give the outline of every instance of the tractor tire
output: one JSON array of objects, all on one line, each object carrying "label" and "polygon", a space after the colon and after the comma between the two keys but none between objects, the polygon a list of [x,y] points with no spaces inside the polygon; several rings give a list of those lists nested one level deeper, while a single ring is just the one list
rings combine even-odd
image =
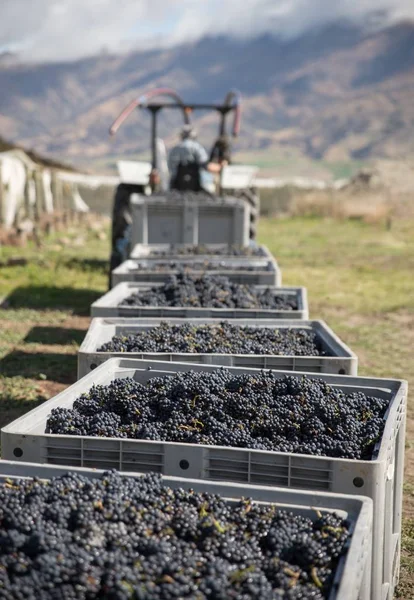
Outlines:
[{"label": "tractor tire", "polygon": [[117,188],[115,194],[112,215],[111,255],[110,259],[109,288],[112,287],[111,275],[113,270],[123,262],[128,259],[131,251],[130,245],[130,239],[132,224],[132,215],[130,201],[131,194],[136,193],[142,193],[142,187],[125,184],[121,183]]},{"label": "tractor tire", "polygon": [[245,199],[249,204],[252,208],[259,210],[260,208],[260,197],[257,188],[248,188],[241,191],[241,197]]},{"label": "tractor tire", "polygon": [[260,213],[260,197],[257,188],[248,188],[239,192],[238,197],[246,201],[250,208],[250,239],[255,241],[257,232],[257,224],[259,219]]},{"label": "tractor tire", "polygon": [[258,217],[259,219],[258,211],[254,209],[251,209],[250,218],[250,239],[255,241],[257,232]]}]

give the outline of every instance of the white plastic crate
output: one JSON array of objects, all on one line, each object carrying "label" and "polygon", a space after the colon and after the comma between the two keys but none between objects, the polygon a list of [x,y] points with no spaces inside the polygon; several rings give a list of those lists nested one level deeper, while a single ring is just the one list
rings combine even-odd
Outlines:
[{"label": "white plastic crate", "polygon": [[[183,254],[179,252],[180,250],[192,248],[194,244],[136,244],[133,248],[130,257],[132,259],[177,260],[193,257],[199,260],[208,260],[214,257],[220,259],[243,260],[247,258],[258,259],[272,259],[273,255],[266,246],[260,245],[253,247],[260,248],[261,255],[243,256],[235,256],[231,254],[223,254],[229,251],[229,244],[202,244],[208,251],[208,253],[202,254]],[[167,253],[167,256],[163,256],[161,253]],[[216,252],[220,254],[213,254]]]},{"label": "white plastic crate", "polygon": [[[117,378],[132,377],[143,384],[153,377],[173,374],[182,371],[214,371],[217,367],[212,366],[113,358],[52,399],[2,429],[2,456],[7,460],[18,459],[44,463],[101,468],[115,468],[121,471],[142,472],[155,471],[166,475],[292,488],[347,494],[361,494],[372,499],[374,503],[372,576],[372,598],[390,600],[398,577],[398,559],[401,531],[402,495],[407,387],[406,381],[308,373],[310,377],[325,380],[330,386],[349,392],[359,391],[389,400],[390,404],[385,417],[385,427],[381,441],[376,445],[373,461],[355,460],[236,448],[154,441],[44,434],[47,418],[54,407],[71,408],[74,401],[94,384],[107,384]],[[257,369],[230,367],[231,373],[258,373]],[[273,371],[276,378],[293,372]]]},{"label": "white plastic crate", "polygon": [[[278,508],[315,519],[317,510],[321,512],[334,512],[349,522],[352,535],[346,555],[340,559],[328,600],[371,600],[370,594],[372,519],[372,501],[364,497],[288,490],[281,488],[269,488],[258,486],[230,484],[222,482],[218,483],[163,476],[163,483],[173,488],[181,488],[221,495],[230,502],[247,497],[257,502],[276,505]],[[77,468],[50,466],[4,461],[0,461],[0,480],[8,479],[36,477],[46,480],[65,474],[69,471],[79,473],[91,479],[100,477],[103,471]],[[136,478],[142,476],[138,473],[123,473],[123,475]]]},{"label": "white plastic crate", "polygon": [[[94,318],[78,353],[78,378],[82,377],[110,358],[117,356],[140,359],[211,364],[242,367],[329,373],[336,374],[357,375],[358,361],[357,357],[323,321],[256,320],[231,320],[233,325],[261,328],[282,329],[300,329],[314,332],[323,349],[330,356],[288,356],[241,354],[206,354],[184,353],[119,353],[99,352],[98,348],[111,340],[114,335],[127,335],[146,331],[160,324],[164,319],[116,319]],[[190,323],[196,325],[220,323],[220,319],[167,319],[172,326]]]},{"label": "white plastic crate", "polygon": [[[306,288],[300,287],[273,287],[275,294],[282,294],[297,298],[298,310],[243,309],[221,308],[181,307],[120,306],[120,303],[134,293],[143,292],[159,284],[151,284],[128,282],[124,282],[117,285],[91,305],[91,317],[114,317],[177,318],[197,318],[202,317],[207,318],[232,319],[236,318],[245,319],[299,319],[303,320],[309,318],[307,295]],[[268,286],[255,286],[259,290]]]},{"label": "white plastic crate", "polygon": [[259,170],[258,166],[242,165],[225,165],[221,172],[221,180],[220,184],[222,189],[232,190],[249,188],[254,186],[254,180]]},{"label": "white plastic crate", "polygon": [[[165,282],[172,274],[176,274],[182,269],[194,273],[201,274],[205,272],[221,276],[225,276],[231,281],[235,283],[253,285],[260,285],[281,286],[282,281],[280,268],[274,259],[239,259],[235,260],[211,258],[207,260],[200,260],[196,258],[187,258],[171,261],[165,259],[156,261],[144,259],[139,260],[129,259],[112,271],[112,284],[115,285],[122,282]],[[168,263],[175,265],[172,268]],[[214,264],[214,268],[209,267]]]},{"label": "white plastic crate", "polygon": [[150,162],[136,161],[128,161],[122,160],[117,162],[117,167],[121,183],[145,186],[149,186],[150,176],[152,166]]},{"label": "white plastic crate", "polygon": [[250,206],[243,200],[228,196],[224,198],[215,198],[202,194],[199,199],[195,193],[190,197],[171,200],[166,196],[145,196],[134,193],[131,197],[132,223],[131,234],[131,248],[136,244],[184,243],[197,244],[211,243],[234,244],[243,246],[249,244]]}]

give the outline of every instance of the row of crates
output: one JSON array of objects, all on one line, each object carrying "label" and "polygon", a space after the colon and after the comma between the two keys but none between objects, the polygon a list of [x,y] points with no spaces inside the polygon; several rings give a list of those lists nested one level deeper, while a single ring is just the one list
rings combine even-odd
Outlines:
[{"label": "row of crates", "polygon": [[[2,432],[2,475],[50,477],[68,469],[80,470],[92,478],[103,469],[115,469],[134,477],[153,471],[160,473],[169,485],[185,485],[235,497],[249,496],[258,500],[308,511],[316,507],[346,514],[352,525],[353,535],[347,555],[342,561],[329,600],[392,600],[399,571],[407,385],[405,381],[357,377],[357,356],[322,321],[309,321],[306,288],[280,288],[281,274],[276,262],[265,247],[250,257],[224,256],[222,246],[216,246],[221,255],[214,257],[214,246],[206,245],[206,253],[189,257],[184,246],[146,246],[142,244],[135,247],[130,259],[121,270],[122,279],[91,307],[92,322],[78,355],[78,381],[58,395],[4,428]],[[372,460],[356,460],[237,448],[154,441],[45,434],[46,419],[54,407],[71,408],[78,397],[96,384],[106,385],[115,379],[130,377],[143,384],[153,377],[170,376],[183,371],[214,371],[220,364],[235,374],[254,374],[259,369],[275,369],[274,376],[279,378],[289,373],[305,374],[323,380],[331,387],[346,392],[360,392],[389,400],[384,432],[375,448]],[[272,264],[271,271],[260,266],[259,273],[271,272],[275,279],[269,285],[278,293],[295,294],[298,311],[283,311],[139,307],[119,307],[120,303],[129,295],[162,283],[165,274],[157,266],[165,260],[165,252],[169,261],[195,263],[214,261],[223,265],[223,274],[244,272],[251,275],[257,261]],[[131,353],[104,353],[98,349],[118,334],[128,335],[149,330],[167,318],[170,323],[213,324],[229,318],[234,324],[276,329],[297,328],[313,332],[328,356],[306,357],[240,354]],[[145,279],[147,273],[160,278]]]}]

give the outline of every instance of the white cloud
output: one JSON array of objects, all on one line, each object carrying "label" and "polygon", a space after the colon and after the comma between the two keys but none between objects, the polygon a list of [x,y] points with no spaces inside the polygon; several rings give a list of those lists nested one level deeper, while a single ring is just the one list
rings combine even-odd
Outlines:
[{"label": "white cloud", "polygon": [[132,46],[170,44],[197,39],[203,35],[225,33],[244,36],[270,31],[285,36],[295,36],[305,29],[342,17],[358,20],[373,11],[387,11],[392,19],[414,16],[414,0],[171,0],[0,0],[0,47],[18,48],[27,60],[57,60],[82,57],[97,53],[104,48],[115,51]]},{"label": "white cloud", "polygon": [[414,18],[414,0],[223,0],[212,0],[205,2],[189,2],[187,9],[183,15],[174,34],[174,40],[179,41],[190,35],[195,38],[208,33],[232,33],[236,35],[246,35],[271,31],[283,36],[292,37],[311,27],[319,25],[340,18],[346,18],[358,21],[372,12],[386,12],[390,20],[398,18],[409,17]]},{"label": "white cloud", "polygon": [[40,60],[52,60],[81,57],[99,52],[103,47],[115,50],[132,41],[139,43],[140,31],[143,27],[156,30],[159,23],[168,18],[172,10],[181,3],[178,0],[0,0],[0,47],[9,45],[20,48],[25,58]]}]

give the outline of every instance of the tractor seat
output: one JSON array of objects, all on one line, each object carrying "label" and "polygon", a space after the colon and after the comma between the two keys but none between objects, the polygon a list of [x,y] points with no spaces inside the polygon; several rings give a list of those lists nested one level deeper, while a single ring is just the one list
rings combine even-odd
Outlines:
[{"label": "tractor seat", "polygon": [[200,166],[196,163],[189,163],[185,164],[179,163],[175,177],[171,181],[171,189],[175,189],[181,191],[193,191],[197,192],[201,190]]}]

